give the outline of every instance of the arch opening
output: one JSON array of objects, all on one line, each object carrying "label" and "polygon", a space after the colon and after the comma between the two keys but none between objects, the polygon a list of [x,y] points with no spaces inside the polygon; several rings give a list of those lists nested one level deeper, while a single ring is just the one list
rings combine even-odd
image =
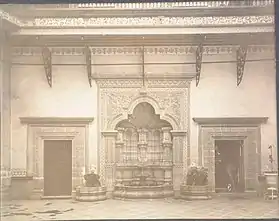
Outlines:
[{"label": "arch opening", "polygon": [[[172,181],[172,167],[173,163],[172,158],[172,137],[171,133],[172,127],[170,123],[164,120],[160,119],[160,115],[155,113],[155,110],[152,105],[146,102],[142,102],[135,107],[132,114],[128,115],[128,119],[123,120],[117,124],[115,129],[118,131],[117,141],[116,143],[119,150],[118,158],[116,160],[119,166],[115,167],[118,175],[115,188],[114,195],[118,197],[119,193],[123,197],[135,196],[134,191],[141,191],[136,195],[140,198],[145,198],[151,191],[157,198],[156,194],[160,194],[161,197],[168,197],[173,194]],[[163,190],[164,194],[161,193]]]}]

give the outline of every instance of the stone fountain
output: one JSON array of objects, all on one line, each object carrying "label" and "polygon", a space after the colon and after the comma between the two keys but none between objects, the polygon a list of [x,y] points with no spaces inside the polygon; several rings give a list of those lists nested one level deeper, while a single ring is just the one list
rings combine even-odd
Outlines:
[{"label": "stone fountain", "polygon": [[[129,124],[128,122],[124,122],[121,126],[117,128],[118,134],[116,144],[116,155],[118,156],[118,160],[116,170],[116,182],[113,194],[114,198],[144,199],[148,199],[172,197],[174,194],[172,183],[172,152],[171,127],[164,122],[162,123],[160,119],[155,117],[152,118],[147,116],[147,111],[145,109],[140,111],[145,114],[144,118],[141,118],[140,122],[135,122],[133,128],[128,128]],[[149,123],[153,120],[157,122],[152,124],[158,127],[145,127],[144,121],[146,118]],[[129,159],[129,155],[133,150],[133,155]],[[152,136],[156,133],[156,139]],[[129,147],[131,143],[136,145]]]}]

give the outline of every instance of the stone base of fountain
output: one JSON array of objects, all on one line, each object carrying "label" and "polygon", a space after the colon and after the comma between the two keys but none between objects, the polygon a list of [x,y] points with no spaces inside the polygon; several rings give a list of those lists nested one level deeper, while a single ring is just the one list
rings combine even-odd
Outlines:
[{"label": "stone base of fountain", "polygon": [[114,198],[127,199],[154,199],[171,197],[174,195],[173,186],[169,185],[159,185],[157,186],[116,186],[114,190],[113,195]]},{"label": "stone base of fountain", "polygon": [[106,200],[107,198],[106,194],[107,192],[105,187],[88,187],[80,186],[82,187],[77,187],[76,192],[76,194],[75,199],[78,201],[84,201],[90,202]]}]

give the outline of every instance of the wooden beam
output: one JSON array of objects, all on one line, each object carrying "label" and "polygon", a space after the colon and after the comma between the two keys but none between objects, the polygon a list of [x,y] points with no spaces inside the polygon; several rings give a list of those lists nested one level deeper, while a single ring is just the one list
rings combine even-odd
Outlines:
[{"label": "wooden beam", "polygon": [[242,81],[244,73],[244,69],[246,61],[247,50],[247,46],[241,46],[237,49],[236,53],[237,67],[237,86],[239,86]]},{"label": "wooden beam", "polygon": [[52,86],[52,61],[51,50],[47,47],[43,47],[42,50],[42,54],[44,66],[46,78],[48,83],[51,88]]},{"label": "wooden beam", "polygon": [[91,49],[87,46],[86,46],[84,51],[85,51],[86,62],[87,72],[88,79],[90,87],[92,87],[92,70],[91,63],[92,65],[91,59],[92,61],[91,56]]}]

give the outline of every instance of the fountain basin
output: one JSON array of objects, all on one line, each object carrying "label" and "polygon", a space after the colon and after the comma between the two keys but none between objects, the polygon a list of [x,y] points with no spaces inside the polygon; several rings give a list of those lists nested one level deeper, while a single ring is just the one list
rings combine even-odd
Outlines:
[{"label": "fountain basin", "polygon": [[86,187],[82,186],[76,188],[76,194],[75,199],[78,201],[84,201],[90,202],[106,200],[106,192],[107,192],[105,187]]},{"label": "fountain basin", "polygon": [[116,186],[114,190],[113,195],[114,198],[131,199],[154,199],[172,197],[174,194],[173,187],[172,185],[168,185],[148,186],[131,186],[125,185],[127,186]]}]

